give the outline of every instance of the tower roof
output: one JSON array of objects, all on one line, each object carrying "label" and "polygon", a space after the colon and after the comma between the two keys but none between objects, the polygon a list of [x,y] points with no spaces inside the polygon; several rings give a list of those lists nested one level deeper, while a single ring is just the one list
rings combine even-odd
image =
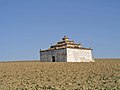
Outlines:
[{"label": "tower roof", "polygon": [[[81,46],[83,45],[74,43],[74,41],[72,41],[66,36],[65,35],[62,39],[62,41],[57,42],[57,44],[50,46],[50,48],[48,50],[52,50],[65,48],[69,48],[82,49],[90,50],[92,48],[85,48]],[[47,50],[42,50],[42,51],[46,51]]]},{"label": "tower roof", "polygon": [[79,44],[74,43],[74,41],[68,40],[70,39],[66,36],[65,35],[62,39],[62,41],[57,42],[57,44],[50,47],[50,49],[55,49],[64,48],[71,47],[76,48],[80,48],[82,46]]}]

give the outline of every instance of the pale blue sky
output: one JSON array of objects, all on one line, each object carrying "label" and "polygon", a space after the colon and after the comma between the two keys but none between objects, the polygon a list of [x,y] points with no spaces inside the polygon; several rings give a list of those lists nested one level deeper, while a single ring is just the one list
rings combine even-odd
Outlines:
[{"label": "pale blue sky", "polygon": [[19,60],[38,60],[39,58],[39,52],[38,54],[39,49],[45,49],[47,48],[52,44],[50,43],[54,44],[58,41],[65,35],[66,35],[71,38],[70,39],[75,41],[77,43],[81,43],[86,47],[92,47],[93,49],[93,53],[94,57],[99,58],[120,58],[120,4],[120,0],[0,0],[0,61]]}]

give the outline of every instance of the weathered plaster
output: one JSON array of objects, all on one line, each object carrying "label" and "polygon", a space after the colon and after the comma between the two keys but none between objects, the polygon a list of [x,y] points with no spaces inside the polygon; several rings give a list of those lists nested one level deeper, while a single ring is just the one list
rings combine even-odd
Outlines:
[{"label": "weathered plaster", "polygon": [[94,61],[92,57],[92,50],[76,49],[71,48],[67,48],[67,62],[93,62]]},{"label": "weathered plaster", "polygon": [[57,50],[51,50],[43,52],[40,53],[40,60],[43,62],[52,62],[52,56],[55,56],[55,61],[58,62],[66,62],[67,61],[67,57],[65,56],[67,56],[66,49],[59,49]]}]

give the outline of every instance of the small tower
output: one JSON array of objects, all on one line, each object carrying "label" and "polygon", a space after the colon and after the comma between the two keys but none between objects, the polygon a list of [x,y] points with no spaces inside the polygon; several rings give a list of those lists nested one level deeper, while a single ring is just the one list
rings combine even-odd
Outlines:
[{"label": "small tower", "polygon": [[86,48],[81,46],[83,45],[74,43],[74,41],[72,41],[66,36],[65,35],[62,39],[62,41],[57,42],[57,44],[49,46],[51,47],[46,50],[40,50],[40,61],[45,62],[94,62],[93,58],[92,57],[92,49],[90,48]]}]

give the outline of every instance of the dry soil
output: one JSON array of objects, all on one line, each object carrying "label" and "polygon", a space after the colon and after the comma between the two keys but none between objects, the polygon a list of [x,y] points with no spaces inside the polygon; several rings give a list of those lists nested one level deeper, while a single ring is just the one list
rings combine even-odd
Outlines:
[{"label": "dry soil", "polygon": [[0,90],[120,90],[120,60],[96,60],[96,62],[86,63],[52,63],[34,62],[1,62],[0,65]]}]

